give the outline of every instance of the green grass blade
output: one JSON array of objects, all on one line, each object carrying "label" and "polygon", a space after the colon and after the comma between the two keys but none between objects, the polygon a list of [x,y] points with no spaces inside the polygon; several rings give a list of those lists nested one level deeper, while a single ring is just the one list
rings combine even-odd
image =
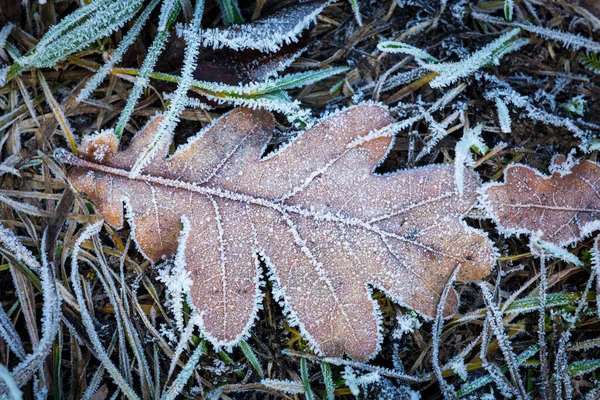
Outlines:
[{"label": "green grass blade", "polygon": [[218,4],[221,10],[222,14],[223,23],[226,25],[232,25],[243,24],[244,20],[242,16],[238,5],[236,0],[218,0]]},{"label": "green grass blade", "polygon": [[305,392],[305,396],[307,400],[314,400],[314,396],[312,390],[310,386],[307,362],[305,358],[301,358],[301,376]]},{"label": "green grass blade", "polygon": [[325,400],[334,400],[335,396],[334,395],[334,391],[335,389],[332,377],[332,372],[330,366],[327,362],[321,361],[321,370],[323,378],[325,385],[326,394],[325,396]]},{"label": "green grass blade", "polygon": [[246,358],[250,363],[255,370],[259,375],[260,377],[264,377],[264,373],[262,368],[259,362],[250,346],[249,346],[245,340],[240,341],[240,346]]}]

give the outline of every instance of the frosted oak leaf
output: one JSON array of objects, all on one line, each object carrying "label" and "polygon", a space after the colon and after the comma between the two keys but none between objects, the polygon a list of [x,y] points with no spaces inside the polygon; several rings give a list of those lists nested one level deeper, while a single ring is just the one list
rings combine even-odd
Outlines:
[{"label": "frosted oak leaf", "polygon": [[534,235],[539,232],[541,239],[559,247],[565,247],[581,240],[600,228],[600,166],[596,163],[586,160],[575,161],[566,159],[562,156],[555,156],[550,169],[553,175],[547,176],[532,168],[521,164],[510,165],[505,170],[503,183],[489,183],[482,187],[482,202],[487,211],[506,234],[521,234]]},{"label": "frosted oak leaf", "polygon": [[[127,149],[111,153],[113,137],[108,132],[84,141],[80,149],[81,159],[59,150],[57,159],[74,165],[69,174],[74,189],[87,195],[109,224],[121,228],[124,219],[123,202],[137,244],[145,256],[155,262],[177,253],[179,232],[184,233],[180,251],[191,279],[190,299],[196,314],[200,317],[203,334],[218,346],[235,345],[253,324],[261,297],[261,261],[265,262],[274,285],[274,297],[280,300],[291,322],[296,324],[318,352],[333,357],[346,353],[356,360],[368,360],[377,353],[381,339],[377,306],[370,296],[373,288],[382,290],[395,301],[411,307],[427,316],[434,316],[440,295],[452,272],[460,265],[459,281],[475,281],[487,275],[494,261],[494,251],[486,235],[466,225],[462,218],[474,205],[479,181],[473,172],[465,173],[464,196],[457,196],[452,165],[437,165],[381,176],[372,172],[387,152],[392,138],[368,134],[393,122],[385,108],[376,105],[359,105],[326,118],[274,154],[263,155],[274,128],[273,116],[266,111],[238,109],[226,114],[167,158],[167,144],[136,179],[129,179],[129,169],[153,137],[162,117],[158,116],[136,135]],[[456,309],[457,296],[453,290],[444,310],[448,316]]]}]

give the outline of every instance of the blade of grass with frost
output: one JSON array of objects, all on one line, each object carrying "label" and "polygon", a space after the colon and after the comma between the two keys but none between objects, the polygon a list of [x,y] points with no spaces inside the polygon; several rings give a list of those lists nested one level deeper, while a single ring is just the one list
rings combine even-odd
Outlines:
[{"label": "blade of grass with frost", "polygon": [[508,371],[520,397],[524,399],[528,398],[525,388],[523,386],[522,380],[518,370],[517,358],[513,351],[510,339],[506,333],[505,330],[502,318],[502,312],[496,304],[493,296],[485,282],[480,282],[478,285],[481,289],[485,305],[488,310],[488,314],[487,319],[492,330],[497,339],[498,345],[507,363]]},{"label": "blade of grass with frost", "polygon": [[217,49],[226,47],[236,51],[248,49],[254,49],[264,53],[277,52],[283,45],[298,41],[298,37],[315,21],[318,14],[333,1],[328,0],[320,2],[302,2],[292,7],[286,7],[265,18],[249,23],[244,24],[227,29],[215,28],[203,29],[199,32],[195,31],[188,32],[196,40],[201,41],[203,46]]},{"label": "blade of grass with frost", "polygon": [[236,0],[217,0],[218,5],[221,10],[223,22],[226,26],[232,25],[243,24],[244,22],[243,18],[240,11]]},{"label": "blade of grass with frost", "polygon": [[10,319],[4,310],[4,309],[0,304],[0,337],[4,340],[8,347],[18,358],[22,360],[26,357],[26,353],[23,346],[22,342]]},{"label": "blade of grass with frost", "polygon": [[145,58],[141,68],[138,72],[136,81],[129,94],[127,102],[120,115],[115,130],[115,136],[120,140],[124,129],[129,120],[142,93],[143,89],[147,86],[149,77],[153,71],[153,69],[169,35],[169,29],[174,23],[181,10],[180,2],[176,1],[172,8],[169,6],[172,2],[165,1],[162,6],[159,20],[165,19],[165,28],[159,31],[152,43]]},{"label": "blade of grass with frost", "polygon": [[301,394],[305,393],[304,390],[303,384],[301,383],[289,380],[284,380],[265,378],[260,383],[269,388],[288,394]]},{"label": "blade of grass with frost", "polygon": [[432,88],[440,88],[445,87],[455,82],[460,79],[466,78],[483,67],[491,63],[496,64],[499,62],[500,58],[510,52],[518,49],[528,42],[526,39],[506,43],[520,33],[520,29],[513,29],[464,59],[460,61],[451,63],[431,63],[424,65],[424,67],[440,74],[429,83]]},{"label": "blade of grass with frost", "polygon": [[[459,398],[463,398],[475,391],[495,381],[491,375],[485,375],[470,382],[463,384],[457,394]],[[519,366],[521,365],[535,355],[538,351],[537,345],[532,345],[520,354],[516,356],[516,362]],[[508,371],[508,365],[501,366],[501,371],[505,373]]]},{"label": "blade of grass with frost", "polygon": [[17,385],[8,369],[4,365],[0,364],[0,387],[3,386],[7,389],[2,393],[0,393],[1,398],[5,399],[4,395],[7,395],[6,400],[18,400],[22,399],[22,392]]},{"label": "blade of grass with frost", "polygon": [[575,50],[583,48],[589,51],[600,52],[600,43],[586,38],[582,36],[569,33],[548,28],[541,27],[531,24],[516,22],[508,22],[499,18],[478,12],[472,12],[471,16],[480,21],[519,28],[531,33],[533,33],[541,37],[561,43],[567,48],[571,48]]},{"label": "blade of grass with frost", "polygon": [[569,364],[568,371],[569,375],[573,377],[582,375],[593,371],[600,368],[600,359],[594,359],[592,360],[585,360],[575,361]]},{"label": "blade of grass with frost", "polygon": [[405,43],[394,41],[384,41],[379,43],[377,47],[381,51],[389,53],[397,53],[410,55],[414,57],[420,64],[429,63],[437,63],[440,61],[438,59],[432,56],[426,51],[411,45]]},{"label": "blade of grass with frost", "polygon": [[[269,79],[263,82],[246,85],[229,85],[221,83],[193,80],[192,79],[190,87],[199,90],[203,94],[209,94],[217,98],[237,97],[238,98],[253,98],[282,91],[312,84],[329,77],[349,71],[349,67],[336,67],[315,71],[309,71],[286,75],[282,77]],[[165,73],[153,72],[147,76],[153,79],[161,80],[167,82],[180,84],[182,79],[178,76]],[[115,70],[112,72],[128,75],[137,76],[141,76],[141,70],[125,68]],[[172,94],[171,98],[176,97]]]},{"label": "blade of grass with frost", "polygon": [[[139,156],[132,167],[129,176],[133,178],[137,177],[146,164],[154,157],[158,144],[164,141],[170,142],[173,135],[176,123],[178,122],[179,116],[185,105],[185,101],[187,97],[187,93],[193,82],[193,74],[197,64],[197,58],[199,53],[201,41],[195,39],[194,35],[184,35],[186,43],[181,77],[172,99],[161,123],[154,138],[148,147]],[[204,0],[198,0],[195,7],[193,20],[191,22],[189,28],[192,32],[197,32],[200,28],[201,21],[204,10]]]},{"label": "blade of grass with frost", "polygon": [[504,102],[500,97],[496,97],[495,102],[498,114],[498,118],[501,130],[504,133],[512,133],[510,114],[507,106]]},{"label": "blade of grass with frost", "polygon": [[33,67],[40,68],[52,67],[59,61],[71,54],[84,49],[97,40],[107,36],[122,27],[140,10],[143,0],[96,0],[66,17],[58,24],[52,27],[29,53],[17,59],[11,68],[7,76],[7,80],[11,79],[22,71]]},{"label": "blade of grass with frost", "polygon": [[301,375],[302,380],[304,388],[306,400],[314,400],[314,396],[312,390],[310,386],[309,375],[308,371],[307,362],[305,358],[302,358],[300,363]]},{"label": "blade of grass with frost", "polygon": [[[102,256],[98,260],[101,268],[99,269],[92,265],[100,281],[104,288],[110,304],[112,304],[119,333],[119,340],[120,350],[119,355],[124,361],[122,365],[128,367],[125,372],[129,382],[133,381],[130,376],[129,359],[125,344],[125,339],[129,343],[135,358],[138,364],[138,370],[141,382],[141,386],[146,393],[149,387],[153,386],[151,375],[149,369],[149,364],[146,359],[144,350],[136,330],[132,328],[129,317],[123,306],[125,302],[119,295],[112,273]],[[102,250],[101,244],[94,237],[93,240],[96,252],[101,254]]]},{"label": "blade of grass with frost", "polygon": [[167,392],[162,395],[161,400],[171,400],[176,398],[176,396],[180,394],[183,388],[193,373],[201,357],[205,353],[206,347],[205,340],[201,340],[203,341],[197,346],[192,355]]},{"label": "blade of grass with frost", "polygon": [[330,366],[327,362],[321,360],[321,370],[323,378],[325,385],[325,390],[326,394],[325,396],[325,400],[335,400],[335,396],[334,393],[335,389],[332,377],[332,374]]},{"label": "blade of grass with frost", "polygon": [[359,26],[363,26],[362,18],[360,12],[359,7],[358,0],[349,0],[350,4],[355,16],[355,18]]},{"label": "blade of grass with frost", "polygon": [[514,0],[504,0],[504,9],[505,19],[508,21],[512,21],[514,12]]},{"label": "blade of grass with frost", "polygon": [[86,100],[110,72],[114,65],[122,60],[123,55],[132,44],[137,37],[150,15],[150,14],[158,4],[160,0],[152,0],[152,2],[148,5],[137,19],[134,25],[132,26],[111,55],[109,60],[99,69],[93,77],[80,92],[77,97],[77,101],[80,102]]},{"label": "blade of grass with frost", "polygon": [[243,341],[240,341],[240,346],[242,350],[243,353],[252,366],[259,375],[261,377],[265,376],[262,368],[252,349],[247,343],[245,340],[241,340]]}]

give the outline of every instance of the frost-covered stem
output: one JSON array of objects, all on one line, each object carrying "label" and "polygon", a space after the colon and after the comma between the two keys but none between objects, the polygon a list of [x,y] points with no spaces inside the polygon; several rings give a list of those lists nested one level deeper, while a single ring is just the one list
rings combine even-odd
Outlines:
[{"label": "frost-covered stem", "polygon": [[187,344],[190,340],[193,334],[193,330],[196,325],[202,324],[200,320],[196,318],[192,318],[189,322],[185,329],[181,334],[176,348],[171,357],[171,361],[170,365],[165,382],[168,382],[177,365],[179,361],[180,356],[186,348]]},{"label": "frost-covered stem", "polygon": [[25,359],[26,353],[21,340],[10,319],[0,304],[0,337],[2,337],[10,350],[21,360]]},{"label": "frost-covered stem", "polygon": [[472,17],[481,21],[496,24],[520,28],[524,30],[535,34],[544,38],[554,40],[560,42],[567,48],[572,48],[573,50],[577,50],[581,48],[585,48],[589,51],[600,52],[600,43],[594,41],[578,35],[525,23],[515,22],[510,22],[479,12],[471,12]]},{"label": "frost-covered stem", "polygon": [[160,0],[152,0],[152,2],[147,6],[127,33],[123,38],[108,60],[96,73],[93,77],[79,93],[77,97],[77,102],[85,101],[102,82],[109,73],[116,63],[120,62],[123,56],[127,50],[132,44],[146,22],[154,9]]},{"label": "frost-covered stem", "polygon": [[432,328],[433,332],[432,347],[432,355],[431,359],[435,374],[443,394],[446,399],[458,399],[457,395],[453,387],[445,381],[439,362],[439,353],[440,341],[444,323],[443,318],[444,310],[448,296],[451,290],[453,290],[453,286],[461,266],[460,263],[454,270],[444,288],[437,307],[436,314],[436,318]]},{"label": "frost-covered stem", "polygon": [[568,321],[568,325],[559,339],[556,359],[555,362],[555,377],[557,381],[556,385],[557,391],[562,391],[561,382],[564,386],[565,392],[565,397],[570,400],[573,396],[573,389],[567,369],[568,365],[567,353],[566,349],[571,339],[572,331],[575,327],[583,310],[587,307],[587,299],[589,291],[596,280],[596,276],[600,263],[600,249],[599,247],[600,237],[597,237],[592,250],[592,267],[590,276],[582,293],[575,311]]},{"label": "frost-covered stem", "polygon": [[[60,319],[62,299],[57,288],[54,276],[53,265],[48,263],[46,251],[47,241],[46,231],[44,232],[41,251],[42,255],[42,263],[39,269],[43,300],[42,313],[42,335],[38,343],[31,354],[27,355],[25,359],[12,370],[12,375],[18,387],[25,385],[33,375],[43,364],[43,363],[52,350],[52,344],[60,326]],[[17,249],[17,258],[34,259],[30,252],[19,243],[11,232],[0,224],[0,240],[5,246]],[[0,393],[4,390],[2,383],[0,383]]]},{"label": "frost-covered stem", "polygon": [[115,129],[115,135],[119,140],[123,133],[125,127],[129,120],[142,93],[143,89],[147,86],[149,76],[153,71],[154,65],[156,64],[158,57],[162,51],[169,34],[169,28],[175,21],[181,9],[179,2],[177,1],[172,8],[168,6],[169,2],[165,1],[161,9],[160,19],[164,18],[167,21],[165,29],[160,30],[154,39],[143,62],[142,67],[132,89],[129,94],[127,102],[121,113]]},{"label": "frost-covered stem", "polygon": [[[196,67],[201,41],[196,38],[191,39],[191,35],[186,37],[186,46],[181,75],[181,79],[177,88],[170,101],[169,106],[151,143],[138,157],[131,169],[130,178],[136,178],[144,167],[155,155],[156,150],[160,147],[159,144],[163,142],[170,142],[173,136],[176,123],[178,122],[179,116],[185,105],[185,100],[193,81],[193,74]],[[199,31],[204,8],[204,0],[198,0],[196,3],[193,20],[191,21],[189,29],[193,32]]]},{"label": "frost-covered stem", "polygon": [[488,319],[491,327],[497,339],[499,347],[503,354],[508,366],[509,372],[518,392],[517,397],[521,399],[527,399],[528,397],[527,393],[523,385],[518,369],[518,365],[516,362],[516,357],[513,352],[511,347],[510,340],[504,330],[502,319],[502,313],[497,306],[490,291],[485,282],[480,282],[479,285],[482,291],[484,301],[488,310]]},{"label": "frost-covered stem", "polygon": [[217,0],[219,6],[221,10],[223,23],[226,25],[244,24],[244,21],[240,11],[236,0]]},{"label": "frost-covered stem", "polygon": [[498,118],[501,130],[504,133],[512,133],[510,114],[508,108],[502,99],[499,96],[495,98],[495,102],[497,109],[498,114]]},{"label": "frost-covered stem", "polygon": [[548,394],[549,374],[547,359],[547,351],[545,329],[545,321],[547,297],[547,271],[546,267],[547,263],[547,258],[543,255],[540,259],[540,273],[539,296],[540,301],[538,327],[538,344],[540,357],[541,377],[541,383],[540,392],[543,399],[547,399]]},{"label": "frost-covered stem", "polygon": [[481,343],[479,355],[483,368],[488,372],[496,386],[504,396],[510,398],[517,394],[515,388],[509,383],[499,367],[495,364],[489,362],[487,358],[487,349],[489,344],[490,328],[489,315],[483,322],[483,326]]},{"label": "frost-covered stem", "polygon": [[[8,369],[4,365],[0,364],[0,398],[5,399],[22,399],[22,393],[12,376]],[[8,397],[3,397],[6,395]]]},{"label": "frost-covered stem", "polygon": [[170,400],[174,399],[181,391],[193,373],[199,361],[205,350],[205,341],[203,340],[196,348],[190,359],[188,361],[169,389],[161,398],[163,400]]},{"label": "frost-covered stem", "polygon": [[289,356],[294,357],[312,359],[310,360],[324,362],[338,366],[350,366],[354,368],[369,371],[376,372],[382,376],[388,377],[414,383],[419,383],[431,380],[430,379],[398,373],[390,369],[364,363],[332,357],[321,357],[305,353],[288,350],[283,350],[282,353]]},{"label": "frost-covered stem", "polygon": [[363,24],[360,12],[358,0],[349,0],[350,4],[355,16],[356,22],[357,22],[359,26],[363,26]]},{"label": "frost-covered stem", "polygon": [[81,321],[85,327],[91,343],[100,361],[112,377],[116,384],[129,399],[138,400],[138,397],[133,389],[127,383],[110,359],[106,351],[103,347],[94,325],[92,317],[87,309],[87,305],[83,294],[83,290],[80,281],[81,277],[79,271],[78,258],[82,243],[86,240],[90,239],[95,234],[99,233],[103,225],[103,221],[99,221],[85,228],[75,243],[72,254],[71,275],[71,281],[80,309],[81,317]]}]

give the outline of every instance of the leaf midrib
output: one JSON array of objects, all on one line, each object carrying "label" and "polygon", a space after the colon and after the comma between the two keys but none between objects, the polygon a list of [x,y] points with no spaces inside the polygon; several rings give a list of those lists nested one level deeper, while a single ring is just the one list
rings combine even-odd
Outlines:
[{"label": "leaf midrib", "polygon": [[383,238],[391,238],[421,248],[425,250],[460,262],[465,261],[451,254],[433,248],[421,243],[382,229],[358,218],[343,217],[329,213],[318,215],[301,207],[288,205],[283,203],[217,188],[211,187],[204,184],[200,186],[196,184],[145,174],[141,174],[134,178],[129,177],[129,171],[123,169],[90,162],[79,158],[69,153],[68,160],[64,161],[74,165],[122,177],[132,181],[136,181],[160,185],[214,196],[232,201],[261,206],[277,211],[282,214],[291,213],[307,218],[312,218],[316,220],[337,223],[348,226],[362,228]]}]

